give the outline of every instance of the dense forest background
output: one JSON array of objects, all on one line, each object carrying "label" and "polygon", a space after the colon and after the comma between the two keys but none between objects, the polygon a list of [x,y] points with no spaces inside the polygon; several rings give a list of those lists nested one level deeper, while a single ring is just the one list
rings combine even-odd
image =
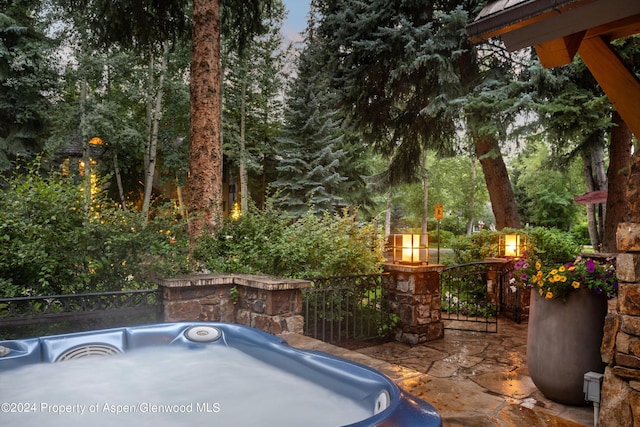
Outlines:
[{"label": "dense forest background", "polygon": [[[570,231],[597,250],[615,251],[615,226],[624,216],[624,196],[619,190],[635,141],[578,57],[570,66],[549,70],[541,68],[532,49],[509,54],[498,41],[472,46],[464,28],[476,16],[484,2],[477,0],[456,2],[389,0],[313,0],[302,44],[286,46],[280,29],[287,12],[281,0],[219,1],[154,0],[132,5],[125,1],[57,0],[2,0],[0,16],[0,187],[5,194],[0,240],[12,243],[16,217],[46,213],[41,200],[27,209],[15,205],[53,191],[48,203],[92,215],[126,216],[126,227],[160,231],[175,237],[168,229],[204,214],[193,201],[206,198],[194,184],[219,173],[221,183],[212,206],[222,218],[247,214],[253,209],[286,211],[289,223],[314,214],[352,215],[355,221],[384,223],[384,234],[404,230],[433,230],[435,204],[445,206],[441,229],[453,235],[468,235],[478,230],[538,226]],[[197,19],[204,4],[219,8],[219,48],[212,53],[220,69],[217,97],[202,102],[193,69],[200,66],[202,20]],[[194,131],[194,118],[219,105],[220,124],[212,134]],[[640,39],[631,36],[617,46],[624,60],[640,71]],[[574,202],[574,195],[609,190],[607,203],[581,205]],[[80,201],[46,185],[62,180],[82,189]],[[219,146],[223,156],[197,153],[203,146]],[[62,211],[49,213],[43,222],[66,216]],[[88,229],[89,219],[67,226]]]}]

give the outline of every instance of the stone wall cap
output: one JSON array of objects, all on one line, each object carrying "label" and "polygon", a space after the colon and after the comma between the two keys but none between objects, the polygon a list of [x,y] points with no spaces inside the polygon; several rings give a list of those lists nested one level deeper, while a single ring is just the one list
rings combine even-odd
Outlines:
[{"label": "stone wall cap", "polygon": [[418,265],[400,264],[386,263],[383,267],[385,272],[397,271],[398,272],[418,273],[429,272],[441,272],[446,268],[445,265],[437,264],[428,264]]},{"label": "stone wall cap", "polygon": [[287,290],[308,288],[311,287],[311,282],[306,280],[282,278],[273,276],[261,275],[219,273],[221,274],[195,274],[179,276],[172,278],[159,279],[158,285],[167,288],[178,288],[204,286],[227,285],[238,285],[267,290]]},{"label": "stone wall cap", "polygon": [[268,290],[287,290],[308,288],[311,287],[311,282],[307,280],[283,278],[274,276],[262,275],[240,274],[235,274],[233,277],[233,283],[239,285]]}]

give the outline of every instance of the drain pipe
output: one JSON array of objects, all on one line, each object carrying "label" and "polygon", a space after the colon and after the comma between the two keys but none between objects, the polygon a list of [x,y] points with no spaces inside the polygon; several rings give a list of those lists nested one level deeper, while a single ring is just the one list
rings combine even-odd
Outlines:
[{"label": "drain pipe", "polygon": [[585,400],[588,401],[593,402],[594,408],[594,427],[597,427],[598,423],[599,410],[599,406],[601,397],[601,387],[604,375],[596,372],[591,371],[584,374],[583,392],[585,393]]}]

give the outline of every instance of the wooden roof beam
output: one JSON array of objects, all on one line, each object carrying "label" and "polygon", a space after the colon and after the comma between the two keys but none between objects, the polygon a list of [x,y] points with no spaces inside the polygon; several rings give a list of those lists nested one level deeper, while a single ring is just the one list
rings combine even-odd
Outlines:
[{"label": "wooden roof beam", "polygon": [[541,64],[546,68],[551,68],[571,63],[583,39],[585,32],[581,32],[538,44],[534,46]]},{"label": "wooden roof beam", "polygon": [[640,139],[640,93],[640,81],[632,71],[627,68],[610,44],[601,37],[592,37],[583,40],[579,48],[578,53],[621,116],[635,136]]}]

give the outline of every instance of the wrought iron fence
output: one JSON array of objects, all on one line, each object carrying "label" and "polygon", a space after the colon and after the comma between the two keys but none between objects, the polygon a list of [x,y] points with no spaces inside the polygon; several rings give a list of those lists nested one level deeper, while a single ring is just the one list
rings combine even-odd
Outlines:
[{"label": "wrought iron fence", "polygon": [[528,319],[530,296],[531,289],[523,289],[519,286],[509,283],[514,271],[514,267],[513,263],[505,263],[502,267],[500,273],[496,278],[497,285],[500,293],[499,308],[500,315],[508,318],[518,323]]},{"label": "wrought iron fence", "polygon": [[442,319],[445,323],[445,328],[454,329],[473,330],[487,332],[497,332],[499,304],[496,297],[499,293],[499,280],[490,279],[489,275],[490,271],[495,272],[496,263],[488,262],[478,262],[453,266],[445,269],[441,274],[441,291]]},{"label": "wrought iron fence", "polygon": [[101,328],[113,327],[161,321],[163,316],[162,295],[160,290],[137,290],[127,291],[30,297],[6,298],[0,299],[0,338],[16,338]]},{"label": "wrought iron fence", "polygon": [[312,283],[311,287],[303,291],[303,313],[305,320],[304,334],[329,343],[339,343],[383,337],[389,335],[393,328],[395,317],[388,308],[388,301],[382,283],[383,275],[361,275],[323,278],[308,278]]}]

